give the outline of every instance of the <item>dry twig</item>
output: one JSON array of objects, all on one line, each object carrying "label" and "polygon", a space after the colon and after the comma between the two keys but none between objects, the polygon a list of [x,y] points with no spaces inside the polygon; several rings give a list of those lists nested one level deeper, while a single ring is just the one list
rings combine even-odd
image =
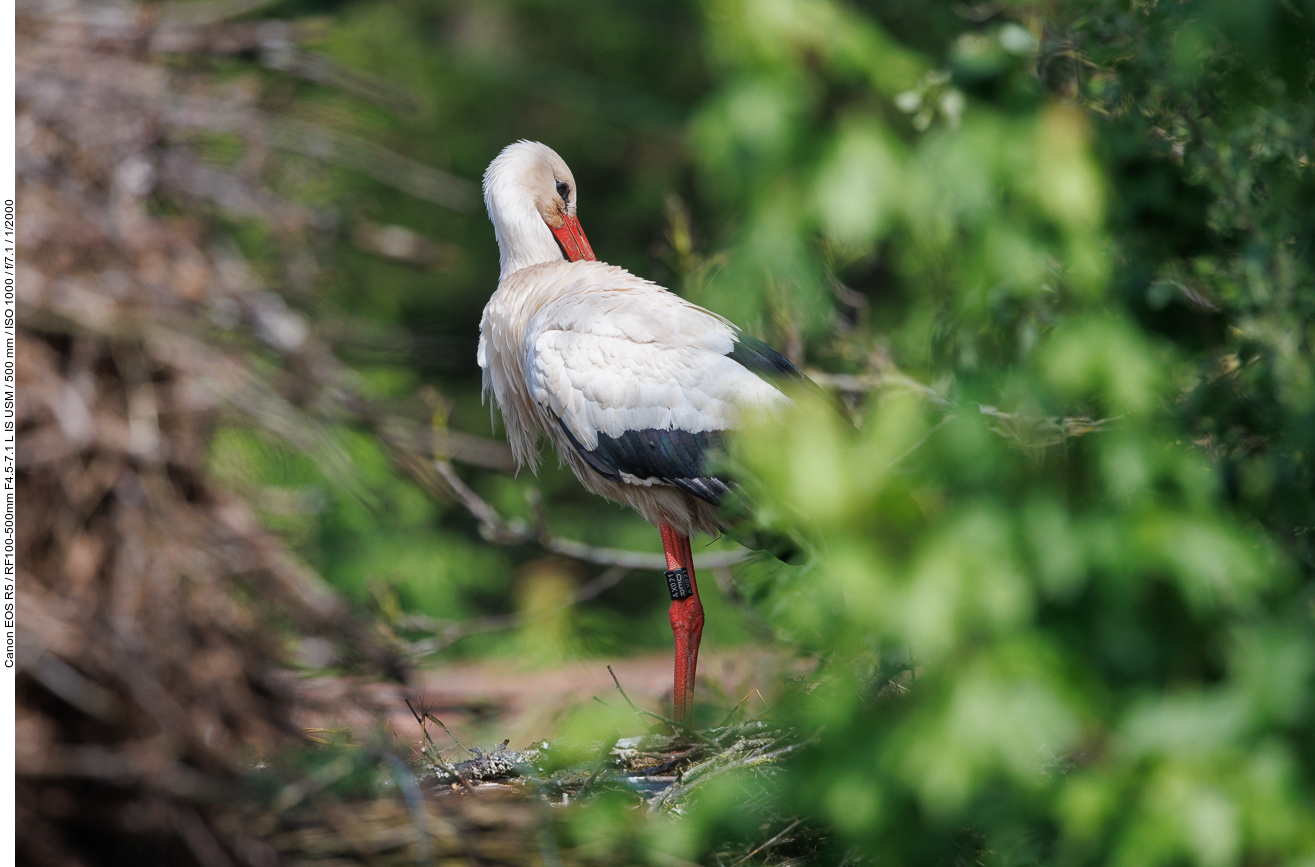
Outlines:
[{"label": "dry twig", "polygon": [[[585,562],[626,568],[662,571],[667,567],[665,555],[594,546],[554,535],[541,525],[532,527],[524,522],[511,522],[504,519],[495,509],[476,494],[459,476],[449,461],[435,460],[432,465],[447,486],[472,515],[480,522],[481,533],[487,540],[506,545],[536,544],[548,551]],[[705,553],[696,558],[700,568],[717,568],[741,562],[752,554],[747,551]]]}]

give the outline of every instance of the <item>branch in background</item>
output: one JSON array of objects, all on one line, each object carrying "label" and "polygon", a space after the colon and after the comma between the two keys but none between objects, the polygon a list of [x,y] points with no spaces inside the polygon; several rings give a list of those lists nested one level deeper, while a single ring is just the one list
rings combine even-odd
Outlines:
[{"label": "branch in background", "polygon": [[328,232],[345,223],[349,224],[344,236],[357,248],[373,254],[397,260],[416,267],[437,270],[450,266],[460,254],[456,247],[403,226],[362,221],[353,224],[324,207],[310,208],[279,197],[258,183],[249,181],[244,176],[206,163],[191,153],[185,145],[174,145],[167,150],[159,165],[157,180],[160,185],[185,198],[208,202],[233,216],[260,219],[291,233],[309,227]]},{"label": "branch in background", "polygon": [[[370,401],[356,394],[348,394],[341,384],[323,383],[328,391],[336,392],[344,408],[358,421],[364,423],[386,448],[395,467],[432,496],[441,500],[457,500],[479,523],[481,536],[487,541],[502,545],[536,545],[549,552],[587,563],[631,569],[662,571],[668,567],[664,554],[595,546],[556,535],[548,529],[536,492],[531,503],[535,516],[534,523],[505,518],[462,480],[455,470],[452,460],[506,472],[510,470],[510,452],[503,444],[465,433],[434,427],[425,436],[418,426],[380,412]],[[695,558],[699,567],[711,569],[722,568],[746,560],[753,552],[742,550],[701,554]],[[436,453],[446,457],[433,459],[427,455]]]},{"label": "branch in background", "polygon": [[858,393],[887,390],[901,390],[918,394],[938,406],[952,408],[953,404],[932,388],[895,369],[892,364],[888,367],[884,365],[881,369],[859,374],[834,374],[811,370],[807,372],[808,377],[819,385],[845,392]]},{"label": "branch in background", "polygon": [[988,425],[988,429],[1004,437],[1013,439],[1025,447],[1046,447],[1060,444],[1066,440],[1106,429],[1108,425],[1122,416],[1103,419],[1094,419],[1088,416],[1058,417],[1043,417],[1003,412],[990,405],[978,404],[980,413],[993,419],[998,423]]},{"label": "branch in background", "polygon": [[[888,358],[877,361],[875,370],[857,374],[833,374],[811,371],[807,375],[817,384],[851,394],[885,391],[907,392],[918,395],[947,412],[945,416],[908,449],[890,463],[892,468],[924,444],[933,433],[957,417],[962,408],[929,386],[899,371]],[[988,429],[1029,449],[1058,445],[1069,439],[1103,430],[1118,418],[1094,419],[1089,416],[1047,417],[1005,412],[987,404],[978,404],[978,412],[993,419]]]},{"label": "branch in background", "polygon": [[355,171],[414,196],[457,211],[467,211],[478,199],[478,186],[470,181],[424,164],[366,140],[325,127],[297,120],[283,118],[278,120],[270,119],[267,128],[272,144]]},{"label": "branch in background", "polygon": [[436,269],[449,266],[460,253],[454,245],[435,240],[403,226],[390,224],[378,224],[364,221],[357,224],[350,233],[351,242],[360,249],[423,268]]},{"label": "branch in background", "polygon": [[549,618],[580,603],[591,600],[618,584],[632,570],[621,566],[612,566],[583,586],[566,602],[548,611],[528,616],[522,611],[455,622],[438,620],[424,615],[405,615],[393,624],[400,630],[432,633],[434,637],[411,643],[409,649],[414,658],[418,658],[438,652],[450,646],[460,639],[471,635],[512,629]]},{"label": "branch in background", "polygon": [[[469,487],[459,476],[450,462],[445,460],[433,460],[432,466],[446,485],[471,514],[480,522],[481,534],[486,540],[505,545],[536,544],[548,551],[585,562],[626,568],[662,571],[668,567],[663,554],[593,546],[554,535],[538,520],[533,527],[522,521],[508,521]],[[741,562],[750,556],[750,551],[716,552],[698,555],[697,562],[700,568],[713,569]]]},{"label": "branch in background", "polygon": [[736,861],[732,863],[731,867],[738,867],[750,859],[764,850],[775,845],[780,842],[792,831],[802,823],[802,818],[796,818],[790,823],[784,829]]},{"label": "branch in background", "polygon": [[956,418],[954,414],[947,414],[942,420],[929,429],[916,441],[887,465],[888,469],[892,469],[907,457],[925,444],[930,437],[938,430]]},{"label": "branch in background", "polygon": [[478,200],[478,184],[428,165],[356,136],[306,121],[266,114],[254,108],[179,98],[164,114],[163,119],[174,131],[201,130],[238,134],[254,145],[266,143],[360,173],[403,192],[457,211],[468,211]]},{"label": "branch in background", "polygon": [[279,197],[268,189],[221,168],[206,163],[197,157],[185,145],[175,145],[166,149],[150,180],[178,196],[185,202],[195,200],[211,203],[229,216],[261,219],[282,232],[295,232],[310,227],[321,229],[331,228],[336,219],[333,215],[322,210],[315,210]]},{"label": "branch in background", "polygon": [[[326,55],[305,50],[299,44],[323,35],[326,26],[308,22],[291,22],[275,19],[255,20],[219,23],[270,4],[272,0],[199,0],[199,2],[169,3],[163,7],[160,21],[150,36],[149,47],[153,53],[228,56],[256,53],[265,67],[302,78],[401,115],[415,114],[418,100],[392,83],[344,66]],[[124,21],[130,26],[136,22]]]},{"label": "branch in background", "polygon": [[161,9],[162,17],[167,21],[193,25],[205,25],[214,24],[254,12],[273,4],[274,0],[198,0],[198,2],[180,2],[174,1],[162,5]]}]

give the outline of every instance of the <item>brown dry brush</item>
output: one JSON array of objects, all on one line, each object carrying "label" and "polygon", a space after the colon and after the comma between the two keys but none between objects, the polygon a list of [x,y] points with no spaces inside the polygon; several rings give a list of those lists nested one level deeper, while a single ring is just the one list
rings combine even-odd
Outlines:
[{"label": "brown dry brush", "polygon": [[[377,676],[403,674],[390,645],[354,619],[340,600],[261,528],[246,503],[213,485],[204,472],[208,436],[220,412],[238,410],[334,463],[333,444],[257,372],[253,352],[276,353],[295,369],[331,365],[331,354],[309,337],[305,323],[260,286],[231,246],[216,240],[217,215],[263,219],[290,249],[333,220],[277,197],[260,183],[258,168],[225,173],[204,165],[189,150],[185,133],[213,120],[259,132],[264,120],[249,94],[221,89],[200,64],[191,70],[164,63],[170,52],[260,49],[271,40],[286,49],[289,28],[225,23],[216,3],[184,4],[174,18],[168,5],[146,7],[20,3],[17,73],[19,296],[18,329],[18,834],[22,861],[33,864],[272,864],[280,844],[307,836],[324,851],[352,848],[325,844],[334,822],[327,812],[317,831],[284,828],[242,805],[242,780],[254,757],[304,742],[293,721],[309,706],[286,662],[288,645],[297,636],[320,636],[336,642],[343,660]],[[411,846],[414,817],[377,805],[387,837],[389,816]],[[172,217],[152,203],[172,203]]]}]

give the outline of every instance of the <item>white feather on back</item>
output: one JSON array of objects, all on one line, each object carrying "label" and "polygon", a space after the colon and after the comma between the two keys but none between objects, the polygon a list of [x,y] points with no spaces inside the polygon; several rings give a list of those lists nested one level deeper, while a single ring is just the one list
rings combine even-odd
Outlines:
[{"label": "white feather on back", "polygon": [[486,391],[491,391],[503,412],[513,450],[519,463],[537,466],[536,436],[546,434],[561,449],[570,447],[558,428],[558,418],[587,450],[597,446],[599,432],[615,437],[628,430],[675,429],[697,432],[734,428],[746,407],[776,408],[789,401],[780,391],[728,357],[737,330],[728,321],[618,267],[602,263],[557,261],[521,269],[505,277],[483,312],[479,353]]}]

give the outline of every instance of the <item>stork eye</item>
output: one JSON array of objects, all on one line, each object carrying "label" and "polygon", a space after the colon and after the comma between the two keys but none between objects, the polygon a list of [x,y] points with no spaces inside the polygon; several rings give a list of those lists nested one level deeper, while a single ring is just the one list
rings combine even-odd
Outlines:
[{"label": "stork eye", "polygon": [[568,184],[561,181],[556,181],[556,189],[563,202],[569,204],[569,198],[570,188]]}]

